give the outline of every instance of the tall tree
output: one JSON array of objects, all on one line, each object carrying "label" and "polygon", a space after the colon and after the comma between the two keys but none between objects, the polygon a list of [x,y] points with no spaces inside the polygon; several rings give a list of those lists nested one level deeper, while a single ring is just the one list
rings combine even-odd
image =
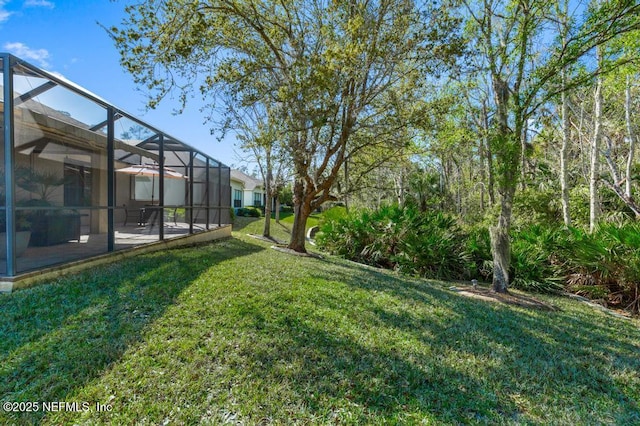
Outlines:
[{"label": "tall tree", "polygon": [[[588,52],[621,34],[638,28],[637,16],[640,6],[634,1],[622,0],[607,2],[601,6],[593,8],[583,26],[568,38],[561,49],[549,49],[545,41],[548,19],[548,11],[553,9],[551,1],[525,0],[484,0],[480,2],[463,1],[471,28],[475,31],[476,43],[472,46],[483,58],[486,71],[490,77],[494,115],[493,133],[490,144],[496,160],[497,189],[500,196],[500,209],[496,224],[490,228],[493,263],[493,291],[506,293],[509,280],[510,249],[509,232],[511,224],[514,197],[520,175],[524,141],[529,120],[536,111],[554,97],[568,89],[567,85],[558,84],[557,77],[567,65],[575,62]],[[592,78],[591,74],[571,84],[580,84]],[[607,72],[601,68],[596,73]]]},{"label": "tall tree", "polygon": [[270,105],[265,105],[256,102],[244,108],[229,107],[227,125],[235,130],[237,137],[241,142],[241,147],[251,155],[251,159],[257,163],[264,184],[265,192],[264,219],[263,237],[271,238],[271,214],[273,210],[273,200],[277,194],[278,178],[282,172],[283,161],[279,161],[281,154],[281,128],[278,124],[274,112],[274,107]]},{"label": "tall tree", "polygon": [[[566,227],[571,227],[571,220],[569,203],[568,164],[568,156],[571,134],[571,128],[569,119],[568,92],[568,64],[561,69],[561,115],[562,139],[560,153],[560,180],[563,221]],[[558,20],[561,49],[565,50],[567,47],[570,28],[569,15],[569,0],[564,0],[557,3],[556,13]]]},{"label": "tall tree", "polygon": [[625,80],[625,119],[627,132],[627,136],[629,141],[629,152],[625,170],[625,196],[629,199],[633,199],[632,186],[632,171],[634,162],[637,139],[635,128],[632,118],[632,106],[631,83],[631,75],[627,74]]},{"label": "tall tree", "polygon": [[509,232],[511,224],[514,197],[520,173],[522,148],[522,137],[526,130],[527,121],[534,98],[526,93],[532,89],[526,86],[533,74],[531,67],[534,40],[539,35],[545,11],[548,5],[544,2],[528,0],[508,2],[486,0],[479,6],[466,2],[466,6],[478,36],[477,48],[484,58],[492,89],[492,100],[495,110],[495,120],[491,143],[492,150],[496,157],[497,187],[500,198],[500,208],[496,224],[490,228],[491,244],[493,259],[493,291],[506,293],[509,280],[510,250]]},{"label": "tall tree", "polygon": [[[594,95],[594,128],[591,142],[590,159],[589,199],[590,216],[589,225],[590,232],[594,231],[598,221],[599,211],[598,184],[600,176],[600,148],[602,136],[602,109],[603,105],[602,82],[602,76],[599,74],[596,78],[596,83]],[[599,45],[596,49],[596,59],[599,69],[603,68],[602,48]]]}]

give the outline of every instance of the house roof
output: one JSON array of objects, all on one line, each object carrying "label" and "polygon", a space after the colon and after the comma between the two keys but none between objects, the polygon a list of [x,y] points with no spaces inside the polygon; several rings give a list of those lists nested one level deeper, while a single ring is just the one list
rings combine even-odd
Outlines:
[{"label": "house roof", "polygon": [[245,190],[254,190],[257,186],[263,187],[263,181],[255,178],[235,169],[231,169],[231,180],[234,180],[243,183]]}]

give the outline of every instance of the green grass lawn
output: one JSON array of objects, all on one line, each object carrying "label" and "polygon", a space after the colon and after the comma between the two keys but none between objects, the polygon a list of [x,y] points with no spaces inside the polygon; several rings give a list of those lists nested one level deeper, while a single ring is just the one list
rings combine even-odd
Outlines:
[{"label": "green grass lawn", "polygon": [[[293,256],[270,249],[270,244],[245,235],[260,232],[260,221],[244,221],[234,233],[234,238],[213,244],[146,255],[59,280],[54,283],[0,297],[0,397],[1,401],[86,402],[91,404],[87,412],[8,413],[0,409],[0,424],[225,424],[431,424],[640,424],[640,321],[616,318],[577,302],[560,298],[540,297],[560,310],[548,312],[469,299],[447,289],[450,284],[397,276],[330,257],[319,259]],[[95,403],[108,404],[111,411],[97,412]]]},{"label": "green grass lawn", "polygon": [[[320,213],[312,213],[307,220],[306,227],[307,229],[314,226],[317,226],[319,221],[322,216]],[[292,225],[294,218],[294,213],[286,213],[280,212],[280,218],[281,222],[285,224]]]},{"label": "green grass lawn", "polygon": [[[247,234],[262,235],[264,224],[264,218],[236,217],[233,224],[233,231],[245,235]],[[272,218],[270,227],[271,229],[271,236],[281,242],[288,242],[290,239],[292,223],[294,221],[286,222],[282,219],[280,223],[276,223]]]},{"label": "green grass lawn", "polygon": [[[293,223],[293,213],[283,213],[280,218],[280,223],[276,223],[274,219],[271,220],[271,236],[280,242],[287,243],[289,242]],[[263,235],[264,218],[236,217],[233,226],[233,230],[245,234]],[[307,229],[318,224],[320,218],[320,214],[314,214],[309,217],[306,224]]]}]

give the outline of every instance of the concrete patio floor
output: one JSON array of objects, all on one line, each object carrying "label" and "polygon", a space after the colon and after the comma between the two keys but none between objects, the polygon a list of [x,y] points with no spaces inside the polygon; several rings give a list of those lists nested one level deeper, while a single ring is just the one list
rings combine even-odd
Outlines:
[{"label": "concrete patio floor", "polygon": [[[83,259],[107,253],[107,234],[89,234],[88,226],[82,228],[80,241],[73,240],[66,243],[43,247],[30,247],[16,260],[18,273],[22,273]],[[115,251],[126,249],[159,241],[159,227],[139,226],[135,225],[125,226],[116,226],[114,247]],[[164,224],[164,240],[189,235],[189,224],[179,222],[171,225]],[[206,230],[203,224],[196,224],[194,228],[194,234]],[[0,271],[6,271],[6,261],[0,261]],[[210,225],[210,229],[214,229],[218,225]]]}]

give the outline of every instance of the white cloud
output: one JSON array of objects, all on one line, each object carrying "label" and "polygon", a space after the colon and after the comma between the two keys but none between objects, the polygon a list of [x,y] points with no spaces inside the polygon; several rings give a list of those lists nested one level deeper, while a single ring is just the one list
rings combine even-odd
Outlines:
[{"label": "white cloud", "polygon": [[14,42],[10,43],[5,43],[3,47],[8,52],[28,61],[34,61],[41,67],[46,68],[50,66],[48,60],[50,56],[49,52],[45,49],[32,49],[20,42]]},{"label": "white cloud", "polygon": [[7,21],[12,13],[12,12],[7,11],[4,6],[6,2],[7,1],[4,1],[0,0],[0,23]]},{"label": "white cloud", "polygon": [[23,3],[24,7],[39,7],[54,8],[55,6],[56,5],[52,2],[47,0],[27,0]]}]

